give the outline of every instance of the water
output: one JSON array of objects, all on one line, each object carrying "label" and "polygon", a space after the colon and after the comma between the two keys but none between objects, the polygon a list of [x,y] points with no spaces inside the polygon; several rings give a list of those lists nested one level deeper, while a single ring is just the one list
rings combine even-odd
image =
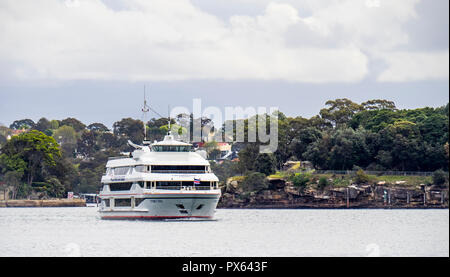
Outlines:
[{"label": "water", "polygon": [[449,256],[449,210],[237,210],[218,209],[214,221],[111,221],[99,219],[96,206],[91,208],[0,208],[0,256],[168,256],[172,257],[203,256],[405,256]]}]

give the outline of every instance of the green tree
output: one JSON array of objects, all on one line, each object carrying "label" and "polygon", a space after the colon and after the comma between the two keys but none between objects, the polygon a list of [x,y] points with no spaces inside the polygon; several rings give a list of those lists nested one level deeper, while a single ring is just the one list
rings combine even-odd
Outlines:
[{"label": "green tree", "polygon": [[354,182],[358,184],[364,184],[368,182],[369,182],[369,176],[361,169],[359,169],[355,174],[354,178]]},{"label": "green tree", "polygon": [[57,129],[53,134],[53,138],[60,144],[62,145],[66,144],[75,145],[77,141],[77,134],[74,128],[70,126],[66,125],[63,125]]},{"label": "green tree", "polygon": [[239,161],[239,167],[241,172],[244,173],[247,171],[254,171],[255,167],[255,161],[258,156],[259,152],[259,148],[257,144],[255,143],[248,143],[246,147],[238,153]]},{"label": "green tree", "polygon": [[113,134],[109,133],[100,133],[98,137],[97,135],[97,140],[96,142],[100,149],[112,149],[121,150],[122,147],[126,146],[127,143],[127,139],[125,138],[118,137]]},{"label": "green tree", "polygon": [[[175,124],[171,124],[170,128],[171,130],[171,134],[176,136],[177,135],[182,136],[187,134],[187,129],[179,125]],[[164,134],[164,137],[169,131],[169,125],[167,124],[160,127],[159,128],[161,132],[161,134]]]},{"label": "green tree", "polygon": [[[156,118],[152,118],[151,120],[147,122],[147,140],[152,141],[161,141],[167,133],[168,131],[168,126],[169,118],[166,118],[162,117],[157,119]],[[171,125],[175,125],[175,119],[170,119],[171,123]]]},{"label": "green tree", "polygon": [[449,137],[449,120],[448,116],[436,112],[430,115],[425,117],[424,119],[417,123],[417,128],[422,136],[424,141],[434,146],[436,145],[440,145],[444,144],[448,141]]},{"label": "green tree", "polygon": [[53,134],[53,137],[61,146],[62,151],[65,157],[69,157],[69,158],[74,156],[74,153],[77,146],[77,139],[78,135],[75,130],[72,126],[64,125],[63,125],[57,129]]},{"label": "green tree", "polygon": [[97,142],[98,141],[97,136],[98,138],[98,131],[92,131],[84,130],[81,135],[80,139],[78,139],[77,144],[77,153],[78,153],[86,157],[91,157],[95,152],[100,150],[100,148]]},{"label": "green tree", "polygon": [[130,118],[125,118],[113,124],[113,131],[116,136],[123,137],[132,141],[136,143],[139,143],[143,141],[144,137],[144,129],[143,122],[139,120],[137,120]]},{"label": "green tree", "polygon": [[52,129],[52,126],[49,120],[48,120],[44,117],[40,119],[39,120],[33,128],[39,131],[44,132],[47,130]]},{"label": "green tree", "polygon": [[47,180],[47,184],[44,187],[44,189],[50,197],[58,198],[62,198],[65,193],[65,189],[64,187],[59,180],[55,177],[51,177]]},{"label": "green tree", "polygon": [[59,128],[60,124],[60,121],[56,120],[51,120],[50,123],[52,131],[53,130],[57,130],[55,129]]},{"label": "green tree", "polygon": [[289,177],[289,181],[291,181],[296,188],[301,192],[303,192],[307,185],[310,180],[310,178],[308,174],[293,174]]},{"label": "green tree", "polygon": [[104,132],[108,132],[109,130],[104,124],[100,123],[93,123],[87,126],[87,128],[88,130],[93,131]]},{"label": "green tree", "polygon": [[369,154],[369,150],[365,142],[365,134],[363,130],[355,131],[351,128],[342,128],[333,132],[331,139],[332,147],[329,154],[329,163],[330,169],[342,170],[351,169],[354,165],[358,165],[364,167],[368,165],[370,161],[368,158]]},{"label": "green tree", "polygon": [[26,168],[23,169],[25,181],[27,184],[31,185],[37,176],[42,176],[48,168],[56,165],[55,159],[61,156],[61,153],[57,143],[53,138],[48,136],[43,133],[36,130],[34,130],[12,137],[1,149],[2,153],[0,157],[2,168],[6,167],[6,171],[13,170],[20,171],[26,163]]},{"label": "green tree", "polygon": [[328,181],[326,177],[322,177],[319,179],[318,188],[320,190],[324,190],[326,186],[327,187],[328,185]]},{"label": "green tree", "polygon": [[291,144],[291,149],[292,153],[296,156],[298,160],[305,160],[304,154],[307,150],[307,147],[311,144],[321,139],[322,138],[322,134],[320,130],[314,127],[307,127],[301,130],[300,130],[296,138],[294,138]]},{"label": "green tree", "polygon": [[267,176],[275,173],[276,171],[276,160],[273,154],[267,153],[263,153],[259,154],[254,162],[254,167],[256,171],[264,174]]},{"label": "green tree", "polygon": [[17,171],[9,171],[2,177],[4,183],[5,181],[6,186],[11,186],[12,188],[12,199],[16,199],[18,191],[20,191],[20,187],[23,186],[22,178],[23,176],[23,172]]},{"label": "green tree", "polygon": [[66,118],[60,122],[59,126],[64,126],[64,125],[72,127],[76,132],[79,132],[85,129],[86,127],[86,125],[82,123],[82,122],[77,119],[73,118]]},{"label": "green tree", "polygon": [[59,157],[55,159],[56,165],[51,167],[46,170],[47,172],[44,179],[47,183],[51,177],[56,177],[64,187],[65,191],[75,191],[77,186],[79,183],[79,173],[76,166],[79,164],[73,164],[72,159],[62,158],[64,157]]},{"label": "green tree", "polygon": [[218,143],[215,141],[209,141],[211,142],[206,142],[203,144],[203,148],[204,148],[208,155],[208,157],[211,153],[213,151],[217,149],[218,149]]},{"label": "green tree", "polygon": [[1,147],[1,146],[7,142],[7,141],[6,137],[1,134],[0,135],[0,149]]},{"label": "green tree", "polygon": [[17,120],[12,123],[9,128],[12,129],[27,129],[34,128],[35,124],[33,120],[29,119],[24,119],[20,120]]},{"label": "green tree", "polygon": [[250,192],[263,190],[268,188],[269,184],[265,174],[257,172],[251,172],[247,175],[246,175],[241,184],[241,186],[245,192]]},{"label": "green tree", "polygon": [[361,103],[361,106],[362,104],[364,110],[396,110],[396,107],[394,102],[392,101],[381,99],[376,99],[372,100],[369,100],[365,102]]},{"label": "green tree", "polygon": [[331,138],[328,133],[324,133],[322,138],[308,145],[306,152],[302,155],[305,159],[313,163],[316,168],[327,169],[329,168],[329,153],[332,146],[331,142]]},{"label": "green tree", "polygon": [[390,151],[380,150],[376,156],[375,158],[378,164],[382,166],[387,169],[391,169],[393,168],[392,161],[393,159]]},{"label": "green tree", "polygon": [[441,170],[438,170],[434,171],[432,176],[433,184],[436,185],[440,186],[443,185],[448,182],[448,171],[447,173],[440,169]]},{"label": "green tree", "polygon": [[228,178],[238,175],[239,173],[238,163],[227,160],[226,160],[219,163],[213,162],[211,162],[211,168],[212,170],[219,179],[219,182],[223,185],[225,185]]},{"label": "green tree", "polygon": [[400,120],[401,116],[400,112],[393,111],[393,110],[384,109],[382,110],[365,110],[358,113],[354,115],[349,123],[349,126],[355,129],[361,126],[364,128],[373,132],[378,132],[386,128],[389,124],[393,124],[396,120]]},{"label": "green tree", "polygon": [[321,117],[327,121],[333,124],[333,126],[337,126],[348,123],[352,119],[353,115],[362,110],[363,108],[362,106],[348,99],[344,98],[342,99],[330,100],[326,102],[326,105],[330,107],[322,109],[321,108],[320,113]]}]

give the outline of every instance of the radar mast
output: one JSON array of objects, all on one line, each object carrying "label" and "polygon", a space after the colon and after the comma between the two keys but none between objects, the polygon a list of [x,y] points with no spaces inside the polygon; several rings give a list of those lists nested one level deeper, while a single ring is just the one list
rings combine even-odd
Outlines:
[{"label": "radar mast", "polygon": [[145,84],[144,87],[144,104],[142,109],[143,115],[144,134],[144,139],[143,144],[148,144],[151,143],[147,141],[146,124],[146,114],[149,112],[150,108],[147,104],[146,97]]}]

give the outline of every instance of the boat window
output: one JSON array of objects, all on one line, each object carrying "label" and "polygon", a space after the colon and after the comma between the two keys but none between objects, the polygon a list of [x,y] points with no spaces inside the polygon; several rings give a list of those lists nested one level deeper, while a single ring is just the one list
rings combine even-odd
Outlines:
[{"label": "boat window", "polygon": [[132,185],[132,183],[131,182],[128,182],[124,183],[111,183],[109,184],[110,188],[110,191],[115,191],[130,190]]},{"label": "boat window", "polygon": [[157,181],[156,184],[156,188],[163,189],[168,189],[179,190],[181,187],[181,182],[179,181]]},{"label": "boat window", "polygon": [[103,202],[105,207],[110,207],[110,200],[108,199],[104,199]]},{"label": "boat window", "polygon": [[115,207],[131,207],[131,198],[127,198],[123,199],[116,198],[115,201]]},{"label": "boat window", "polygon": [[115,167],[117,168],[113,168],[114,172],[114,175],[126,175],[129,170],[129,167]]},{"label": "boat window", "polygon": [[136,172],[141,172],[143,173],[148,172],[148,166],[140,165],[135,167]]},{"label": "boat window", "polygon": [[152,165],[151,168],[152,172],[157,173],[184,171],[188,172],[186,171],[197,173],[205,173],[205,166],[189,165],[178,166],[176,165]]},{"label": "boat window", "polygon": [[195,187],[195,189],[200,190],[209,190],[211,185],[211,182],[207,181],[201,181],[200,184],[196,184],[195,185],[193,181],[181,181],[183,182],[177,181],[157,181],[156,184],[156,188],[159,189],[172,189],[177,190],[182,188],[180,187]]},{"label": "boat window", "polygon": [[144,188],[145,184],[145,182],[143,181],[138,181],[138,185],[142,188]]},{"label": "boat window", "polygon": [[152,147],[153,151],[158,152],[188,152],[191,150],[191,146],[190,145],[186,146],[179,146],[161,145],[155,145],[153,146]]}]

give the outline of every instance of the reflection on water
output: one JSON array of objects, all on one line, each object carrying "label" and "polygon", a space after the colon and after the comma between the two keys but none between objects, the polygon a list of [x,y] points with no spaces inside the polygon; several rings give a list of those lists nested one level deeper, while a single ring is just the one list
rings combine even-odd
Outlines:
[{"label": "reflection on water", "polygon": [[132,220],[123,221],[99,219],[96,206],[87,208],[0,208],[0,256],[449,256],[449,210],[232,210],[218,209],[214,220],[207,221],[191,220],[146,221]]}]

